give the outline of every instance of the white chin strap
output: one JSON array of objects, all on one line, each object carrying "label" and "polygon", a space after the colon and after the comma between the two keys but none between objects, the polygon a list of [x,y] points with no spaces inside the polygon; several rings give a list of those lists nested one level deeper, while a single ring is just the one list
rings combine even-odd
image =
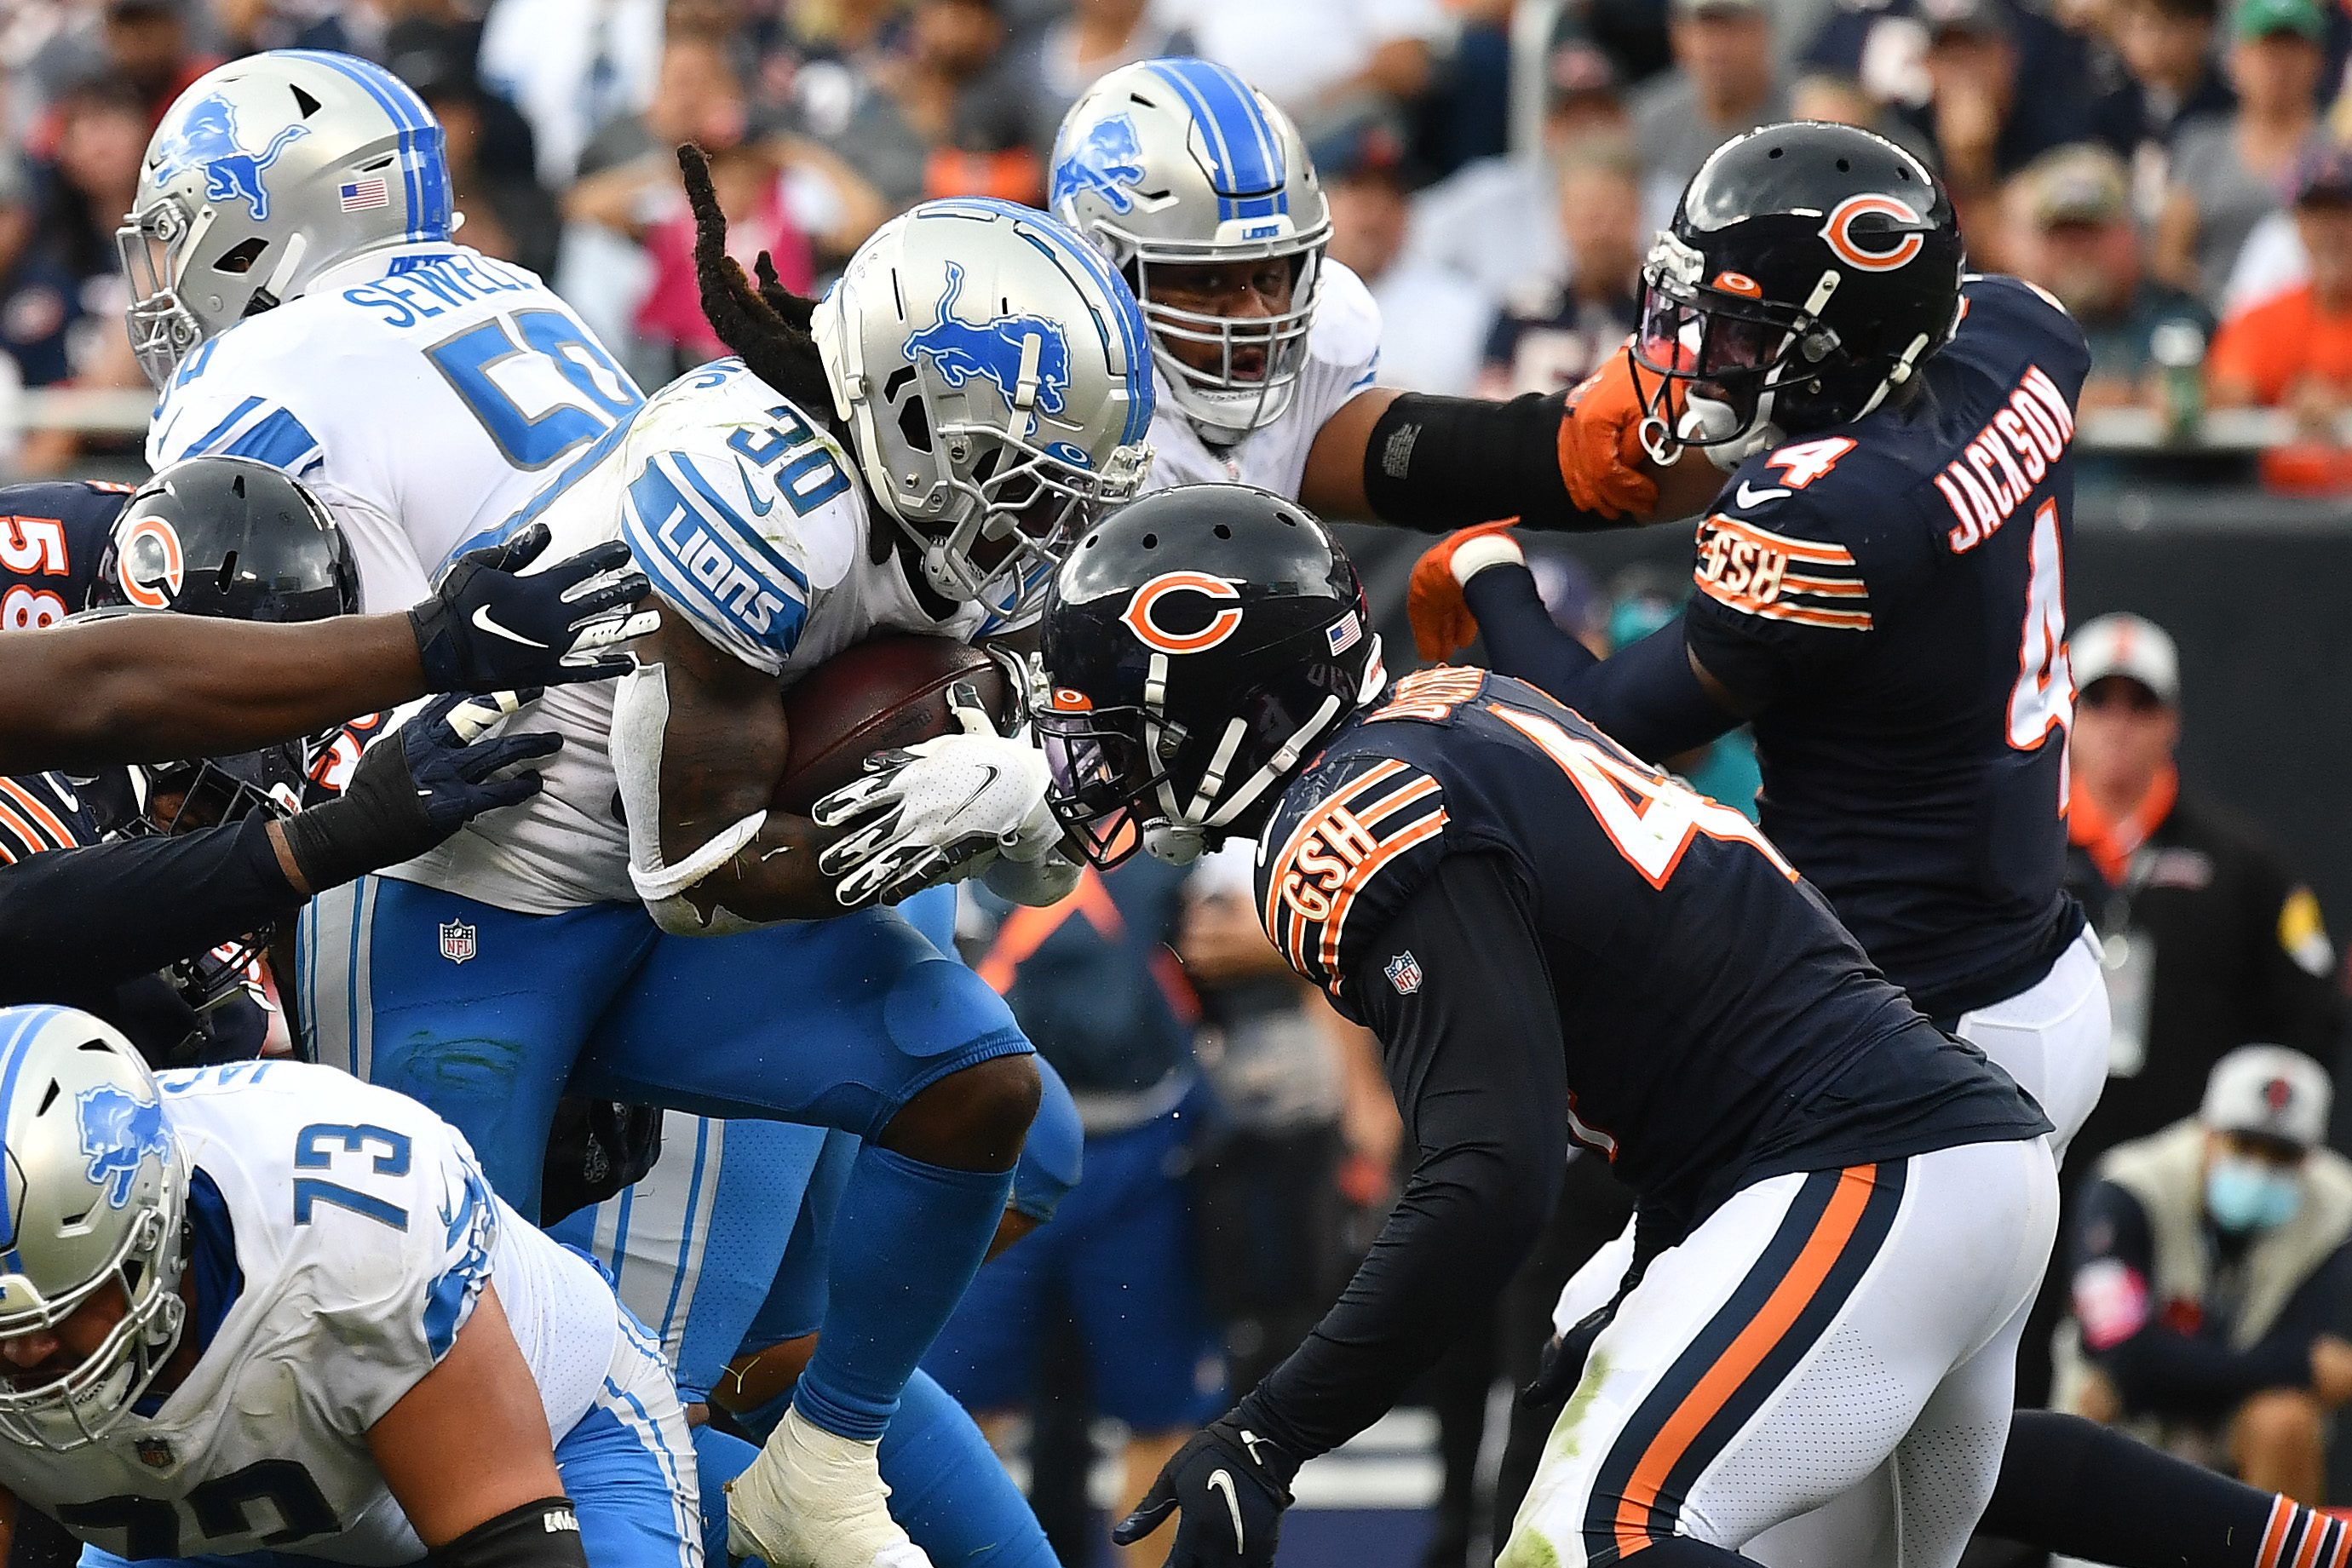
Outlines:
[{"label": "white chin strap", "polygon": [[[1165,817],[1141,827],[1141,843],[1147,853],[1171,864],[1191,864],[1239,816],[1287,775],[1345,706],[1337,695],[1327,696],[1312,716],[1221,803],[1216,800],[1234,756],[1249,733],[1247,720],[1237,716],[1228,723],[1189,806],[1180,804],[1173,785],[1163,777],[1157,791]],[[1165,730],[1161,719],[1168,664],[1166,654],[1152,654],[1144,688],[1147,747],[1159,757]],[[1368,653],[1364,686],[1358,700],[1365,700],[1386,682],[1377,635],[1372,636]]]}]

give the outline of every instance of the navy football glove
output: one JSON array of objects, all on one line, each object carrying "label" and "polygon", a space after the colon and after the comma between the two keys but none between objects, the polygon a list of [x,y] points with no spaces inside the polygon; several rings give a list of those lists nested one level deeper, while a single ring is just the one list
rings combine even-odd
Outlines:
[{"label": "navy football glove", "polygon": [[1283,1511],[1293,1501],[1288,1485],[1299,1464],[1265,1438],[1243,1426],[1237,1413],[1225,1416],[1192,1437],[1167,1463],[1135,1511],[1112,1530],[1113,1542],[1124,1547],[1150,1535],[1173,1511],[1181,1513],[1166,1568],[1273,1568]]},{"label": "navy football glove", "polygon": [[635,568],[625,543],[609,540],[528,576],[518,574],[544,552],[551,537],[545,524],[533,524],[507,540],[464,554],[447,570],[432,597],[409,612],[429,691],[490,692],[604,679],[627,673],[633,661],[604,650],[653,631],[659,622],[651,610],[632,613],[632,607],[650,594],[649,580]]},{"label": "navy football glove", "polygon": [[540,694],[533,690],[474,696],[449,695],[432,699],[396,730],[366,749],[339,799],[287,818],[281,825],[295,862],[313,894],[415,857],[436,846],[482,812],[519,803],[540,791],[542,779],[531,770],[494,778],[501,768],[556,752],[563,742],[556,734],[528,733],[482,740],[483,733]]}]

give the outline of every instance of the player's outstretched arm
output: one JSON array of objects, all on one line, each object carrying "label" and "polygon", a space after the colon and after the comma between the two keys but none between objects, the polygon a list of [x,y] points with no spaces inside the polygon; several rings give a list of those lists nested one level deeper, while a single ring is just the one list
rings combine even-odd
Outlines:
[{"label": "player's outstretched arm", "polygon": [[502,697],[445,696],[425,706],[394,734],[369,749],[338,799],[279,821],[257,813],[240,821],[170,837],[142,837],[34,854],[0,869],[0,1000],[31,1000],[60,993],[89,995],[282,921],[316,893],[425,852],[478,814],[524,800],[540,787],[536,773],[504,769],[557,749],[559,737],[541,733],[478,738],[518,703],[509,693]]},{"label": "player's outstretched arm", "polygon": [[528,576],[517,575],[547,548],[545,528],[534,527],[504,544],[461,558],[433,597],[405,614],[344,617],[300,624],[257,624],[189,616],[129,615],[0,637],[0,773],[33,772],[237,753],[313,733],[360,714],[384,711],[432,691],[486,692],[614,676],[630,667],[612,646],[647,629],[646,618],[627,612],[650,591],[620,543],[605,544]]},{"label": "player's outstretched arm", "polygon": [[[1416,1156],[1413,1171],[1372,1252],[1315,1333],[1227,1416],[1194,1438],[1167,1465],[1138,1510],[1113,1535],[1124,1544],[1150,1533],[1172,1512],[1181,1515],[1170,1568],[1260,1568],[1273,1562],[1279,1518],[1296,1469],[1370,1426],[1478,1314],[1487,1310],[1549,1214],[1567,1156],[1565,1056],[1542,958],[1509,871],[1496,856],[1475,853],[1448,857],[1387,925],[1357,949],[1348,989],[1382,1043],[1386,1070]],[[1420,980],[1402,991],[1387,976],[1404,954],[1418,967]]]},{"label": "player's outstretched arm", "polygon": [[1302,477],[1300,501],[1323,516],[1376,519],[1419,531],[1441,531],[1507,517],[1541,531],[1587,531],[1687,517],[1704,507],[1720,486],[1723,476],[1697,458],[1662,469],[1642,449],[1637,434],[1643,410],[1625,355],[1618,355],[1602,371],[1566,394],[1529,394],[1503,402],[1370,389],[1351,399],[1318,432]]},{"label": "player's outstretched arm", "polygon": [[540,1393],[491,1283],[487,1285],[446,1355],[369,1428],[366,1440],[376,1467],[439,1568],[587,1568],[572,1500],[564,1495]]}]

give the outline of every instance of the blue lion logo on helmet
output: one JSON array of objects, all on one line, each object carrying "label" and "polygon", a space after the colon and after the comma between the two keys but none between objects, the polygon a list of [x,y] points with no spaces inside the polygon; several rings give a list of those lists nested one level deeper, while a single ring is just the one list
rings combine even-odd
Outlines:
[{"label": "blue lion logo on helmet", "polygon": [[1024,313],[1008,315],[981,323],[966,322],[953,313],[965,277],[960,264],[946,264],[946,285],[934,322],[910,336],[904,350],[909,363],[928,358],[948,388],[958,391],[975,375],[995,383],[1008,407],[1014,403],[1025,351],[1033,340],[1037,343],[1035,407],[1048,414],[1060,414],[1066,407],[1070,378],[1068,342],[1063,328],[1041,316]]},{"label": "blue lion logo on helmet", "polygon": [[262,177],[290,143],[310,133],[307,125],[292,124],[278,131],[259,152],[247,150],[239,141],[234,106],[223,95],[212,94],[194,104],[177,132],[159,146],[154,174],[159,183],[170,183],[190,167],[202,167],[206,176],[205,197],[213,203],[246,202],[255,223],[267,220],[270,199]]},{"label": "blue lion logo on helmet", "polygon": [[151,1155],[161,1160],[168,1145],[161,1101],[139,1099],[111,1084],[101,1084],[80,1092],[77,1098],[80,1144],[89,1159],[87,1179],[106,1186],[106,1198],[110,1207],[121,1210],[129,1204],[132,1185],[142,1164]]},{"label": "blue lion logo on helmet", "polygon": [[1057,206],[1069,196],[1080,191],[1096,192],[1115,213],[1126,214],[1135,206],[1130,191],[1145,178],[1139,138],[1130,116],[1124,113],[1105,118],[1089,127],[1078,145],[1056,163],[1052,173],[1051,202]]}]

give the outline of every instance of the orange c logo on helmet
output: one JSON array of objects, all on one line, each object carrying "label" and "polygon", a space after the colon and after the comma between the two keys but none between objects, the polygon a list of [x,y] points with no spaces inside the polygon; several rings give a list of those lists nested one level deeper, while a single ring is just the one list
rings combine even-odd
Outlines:
[{"label": "orange c logo on helmet", "polygon": [[1229,638],[1242,622],[1243,611],[1231,607],[1215,610],[1202,628],[1184,633],[1165,629],[1157,619],[1158,608],[1171,594],[1195,593],[1212,601],[1227,601],[1238,600],[1238,591],[1227,580],[1197,571],[1177,570],[1158,575],[1136,590],[1120,620],[1145,645],[1166,653],[1194,653],[1213,648]]},{"label": "orange c logo on helmet", "polygon": [[119,584],[131,604],[147,609],[169,609],[184,585],[184,559],[182,545],[173,526],[163,517],[151,516],[136,520],[120,541],[116,571]]},{"label": "orange c logo on helmet", "polygon": [[1924,248],[1924,238],[1916,233],[1892,236],[1898,240],[1892,250],[1875,251],[1862,248],[1852,230],[1855,219],[1869,214],[1884,214],[1901,223],[1916,225],[1922,221],[1920,214],[1906,203],[1887,194],[1867,193],[1852,196],[1840,203],[1830,214],[1820,234],[1835,256],[1844,264],[1866,272],[1895,271],[1916,258]]}]

